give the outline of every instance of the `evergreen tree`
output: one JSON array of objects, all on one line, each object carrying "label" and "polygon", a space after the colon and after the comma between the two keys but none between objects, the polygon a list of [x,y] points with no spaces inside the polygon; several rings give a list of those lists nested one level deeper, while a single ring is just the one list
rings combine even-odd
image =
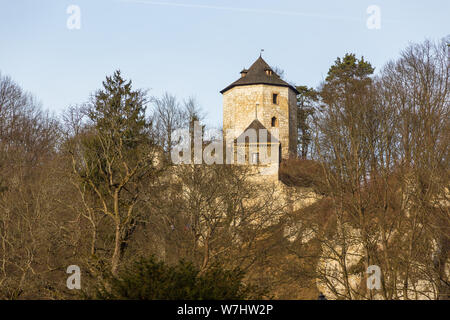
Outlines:
[{"label": "evergreen tree", "polygon": [[[83,198],[93,200],[86,204],[91,217],[96,212],[100,212],[111,220],[114,230],[113,243],[110,263],[112,273],[116,274],[128,241],[135,229],[137,217],[142,213],[139,207],[144,188],[148,190],[152,184],[151,180],[157,172],[155,158],[157,149],[153,142],[149,131],[150,123],[145,119],[146,96],[144,91],[132,89],[131,81],[125,81],[122,77],[120,71],[116,71],[113,76],[107,77],[103,84],[103,88],[97,91],[93,97],[87,109],[87,114],[91,122],[86,133],[81,136],[80,143],[72,148],[73,169]],[[94,237],[91,253],[96,254]]]},{"label": "evergreen tree", "polygon": [[244,273],[238,269],[232,270],[224,270],[218,265],[213,266],[205,272],[201,272],[193,264],[183,261],[173,266],[168,265],[163,262],[159,262],[153,257],[148,258],[142,258],[121,271],[118,276],[111,275],[106,284],[96,287],[94,298],[103,299],[160,300],[238,300],[250,298],[260,298],[262,294],[256,287],[248,286],[243,283]]},{"label": "evergreen tree", "polygon": [[315,107],[314,105],[318,100],[318,92],[312,88],[308,88],[307,86],[298,86],[295,88],[299,91],[299,95],[297,97],[297,107],[298,105],[297,114],[298,130],[299,132],[298,137],[298,141],[300,149],[300,154],[302,159],[306,159],[308,153],[308,149],[312,139],[311,134],[311,118],[314,114]]}]

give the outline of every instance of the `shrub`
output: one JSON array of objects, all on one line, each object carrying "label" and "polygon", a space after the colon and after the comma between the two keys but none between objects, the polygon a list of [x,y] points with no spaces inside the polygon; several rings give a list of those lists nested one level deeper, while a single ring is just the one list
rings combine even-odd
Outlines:
[{"label": "shrub", "polygon": [[97,286],[94,299],[133,300],[238,300],[254,298],[260,298],[262,294],[256,287],[248,286],[243,283],[244,273],[238,269],[232,270],[224,270],[218,265],[213,266],[203,273],[191,263],[183,261],[173,266],[168,265],[163,262],[158,262],[154,257],[142,258],[120,272],[118,276],[109,275],[105,284]]},{"label": "shrub", "polygon": [[318,162],[311,160],[294,159],[290,159],[282,162],[280,166],[279,175],[280,180],[284,183],[289,186],[298,187],[319,187],[321,180],[323,177],[323,170],[321,166]]}]

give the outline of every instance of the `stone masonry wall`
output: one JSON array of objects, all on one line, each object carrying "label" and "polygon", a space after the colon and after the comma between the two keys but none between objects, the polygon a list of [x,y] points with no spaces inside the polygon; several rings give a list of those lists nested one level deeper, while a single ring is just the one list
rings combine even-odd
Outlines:
[{"label": "stone masonry wall", "polygon": [[[296,105],[296,95],[292,90],[286,87],[282,87],[265,85],[250,85],[235,87],[223,94],[223,128],[225,134],[230,128],[232,131],[231,139],[237,138],[250,124],[256,118],[256,105],[258,102],[257,118],[274,136],[279,138],[282,146],[282,158],[288,158],[289,153],[295,153],[297,148]],[[273,117],[278,118],[278,137],[271,123]],[[273,104],[272,96],[274,93],[278,94],[278,104]]]}]

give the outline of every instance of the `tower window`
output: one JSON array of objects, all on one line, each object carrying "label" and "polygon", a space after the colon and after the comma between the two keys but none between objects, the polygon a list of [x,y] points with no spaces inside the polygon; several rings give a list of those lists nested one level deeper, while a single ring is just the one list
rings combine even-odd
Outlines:
[{"label": "tower window", "polygon": [[275,117],[274,116],[271,120],[271,126],[273,127],[277,127],[278,125],[278,119]]},{"label": "tower window", "polygon": [[273,104],[278,104],[278,94],[274,93],[273,96]]}]

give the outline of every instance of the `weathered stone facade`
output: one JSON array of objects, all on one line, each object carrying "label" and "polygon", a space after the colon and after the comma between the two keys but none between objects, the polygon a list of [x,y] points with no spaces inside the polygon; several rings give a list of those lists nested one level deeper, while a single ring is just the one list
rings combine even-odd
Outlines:
[{"label": "weathered stone facade", "polygon": [[[282,158],[285,159],[296,153],[297,145],[297,130],[296,95],[294,91],[287,87],[280,87],[261,84],[235,87],[223,94],[223,128],[225,133],[232,132],[232,136],[226,139],[234,139],[244,132],[253,120],[257,119],[281,142]],[[273,94],[278,94],[278,104],[273,104]],[[276,125],[272,127],[272,119],[275,118]],[[275,132],[278,131],[278,136]]]}]

